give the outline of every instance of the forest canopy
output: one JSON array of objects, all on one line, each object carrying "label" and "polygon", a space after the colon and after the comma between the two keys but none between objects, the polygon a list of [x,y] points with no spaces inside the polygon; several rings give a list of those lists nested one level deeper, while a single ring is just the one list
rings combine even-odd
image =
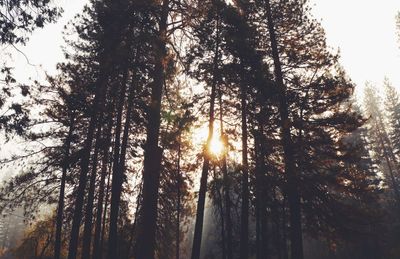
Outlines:
[{"label": "forest canopy", "polygon": [[[4,216],[0,223],[1,256],[5,258],[106,258],[165,259],[170,258],[275,259],[354,258],[399,258],[400,224],[400,99],[396,88],[387,77],[379,88],[368,82],[360,99],[355,93],[356,86],[342,65],[340,52],[328,46],[324,27],[314,16],[309,0],[90,0],[64,29],[64,59],[59,61],[56,74],[24,85],[13,74],[13,62],[0,63],[0,133],[5,144],[22,143],[22,148],[1,149],[0,170],[6,175],[0,184],[0,211]],[[64,13],[56,0],[0,0],[0,43],[2,47],[26,44],[34,31],[56,21]],[[400,14],[394,24],[400,28]]]}]

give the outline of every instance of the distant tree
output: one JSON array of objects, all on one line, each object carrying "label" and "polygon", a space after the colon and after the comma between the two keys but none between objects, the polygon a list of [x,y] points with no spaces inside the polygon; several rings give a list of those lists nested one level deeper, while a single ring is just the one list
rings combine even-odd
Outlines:
[{"label": "distant tree", "polygon": [[398,41],[400,44],[400,11],[399,11],[396,16],[396,25],[397,33]]},{"label": "distant tree", "polygon": [[[52,251],[53,247],[52,245],[54,242],[54,229],[53,218],[50,217],[37,222],[28,229],[24,237],[18,247],[13,250],[13,254],[18,258],[24,259],[33,258],[40,258],[44,259],[49,258],[53,258],[54,251]],[[64,255],[65,251],[64,249],[63,253]]]},{"label": "distant tree", "polygon": [[389,185],[393,191],[396,203],[399,204],[400,198],[400,192],[398,180],[398,163],[393,146],[387,131],[385,120],[382,110],[381,100],[377,93],[375,88],[371,84],[367,84],[364,93],[364,108],[366,116],[368,116],[369,120],[368,127],[369,125],[369,138],[372,144],[373,154],[377,160],[382,160],[382,170],[387,177]]},{"label": "distant tree", "polygon": [[385,97],[384,106],[387,113],[386,117],[388,118],[389,127],[388,128],[388,134],[394,150],[393,151],[396,155],[398,160],[400,157],[400,102],[397,90],[396,90],[386,77],[384,81]]}]

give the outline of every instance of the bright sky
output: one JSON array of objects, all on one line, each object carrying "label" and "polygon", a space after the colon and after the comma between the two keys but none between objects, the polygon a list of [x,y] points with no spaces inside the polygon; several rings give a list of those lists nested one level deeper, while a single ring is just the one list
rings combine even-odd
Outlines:
[{"label": "bright sky", "polygon": [[[13,63],[15,68],[14,75],[17,79],[18,82],[28,83],[30,79],[35,80],[42,80],[45,76],[45,71],[52,75],[56,70],[56,64],[64,59],[61,47],[64,43],[62,31],[65,25],[78,13],[82,11],[84,4],[88,1],[82,0],[56,0],[56,2],[63,7],[64,11],[63,15],[56,24],[47,24],[44,29],[36,30],[30,38],[26,46],[18,46],[18,49],[24,53],[28,59],[31,65],[28,64],[26,58],[21,53],[15,53]],[[9,46],[8,50],[13,50]]]},{"label": "bright sky", "polygon": [[[395,17],[400,8],[400,0],[310,0],[313,6],[313,12],[318,19],[322,19],[322,24],[326,31],[328,44],[335,49],[340,48],[342,59],[342,64],[352,79],[361,90],[366,80],[380,85],[386,75],[400,91],[400,50],[395,31]],[[56,24],[48,25],[45,29],[35,32],[27,46],[19,48],[24,52],[35,67],[28,65],[23,55],[19,54],[14,61],[16,69],[15,73],[19,81],[28,82],[30,77],[34,80],[43,78],[43,71],[47,71],[51,74],[55,72],[55,64],[63,58],[60,46],[64,43],[61,34],[63,27],[75,14],[81,10],[85,1],[79,0],[60,0],[65,12],[62,19]]]},{"label": "bright sky", "polygon": [[367,80],[380,86],[385,76],[400,90],[400,45],[397,41],[395,21],[396,14],[400,11],[400,0],[310,0],[313,4],[313,11],[317,19],[322,19],[322,24],[326,31],[328,44],[336,49],[340,48],[342,58],[341,63],[357,86],[359,91],[361,90]]}]

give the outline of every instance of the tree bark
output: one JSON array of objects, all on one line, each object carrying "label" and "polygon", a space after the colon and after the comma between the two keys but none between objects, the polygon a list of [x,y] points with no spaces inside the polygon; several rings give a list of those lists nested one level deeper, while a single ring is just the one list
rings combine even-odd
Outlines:
[{"label": "tree bark", "polygon": [[113,152],[113,169],[111,186],[110,219],[108,247],[108,253],[107,258],[116,258],[117,235],[117,231],[118,211],[119,207],[116,207],[116,185],[118,185],[120,148],[121,142],[121,136],[122,120],[123,110],[126,98],[128,70],[127,69],[124,73],[123,79],[121,85],[119,96],[119,104],[117,108],[117,113],[115,131]]},{"label": "tree bark", "polygon": [[279,206],[279,202],[277,198],[276,191],[276,187],[273,187],[272,192],[272,197],[271,214],[274,225],[275,226],[274,231],[274,239],[273,237],[275,248],[276,246],[276,251],[278,258],[278,259],[282,259],[283,257],[283,251],[282,239],[283,241],[281,227],[281,221],[285,219],[284,218],[280,219],[279,214],[280,213]]},{"label": "tree bark", "polygon": [[92,167],[92,171],[90,177],[88,195],[86,208],[85,215],[83,238],[81,258],[84,259],[90,258],[92,235],[92,228],[93,208],[96,178],[97,172],[98,156],[99,152],[102,133],[102,125],[101,127],[102,118],[97,128],[96,136],[95,149],[93,156]]},{"label": "tree bark", "polygon": [[[226,241],[227,259],[233,259],[233,255],[232,234],[232,226],[231,209],[230,188],[229,178],[228,174],[227,165],[227,159],[225,154],[222,161],[222,168],[224,187],[224,193],[225,209],[225,213],[226,235]],[[227,144],[226,141],[225,144]]]},{"label": "tree bark", "polygon": [[[134,93],[135,87],[136,75],[134,75],[133,81],[129,90],[128,98],[127,103],[128,101],[125,123],[124,127],[122,143],[118,160],[114,160],[114,166],[115,170],[113,172],[112,191],[111,204],[110,219],[109,242],[109,250],[108,257],[109,259],[118,258],[117,249],[117,245],[118,235],[117,228],[119,209],[123,183],[125,174],[125,170],[126,152],[128,143],[130,126],[131,126],[131,120],[133,107],[133,103]],[[114,147],[117,149],[117,146]]]},{"label": "tree bark", "polygon": [[[100,249],[104,248],[105,233],[106,231],[107,213],[109,200],[110,190],[111,181],[112,167],[112,162],[110,162],[110,165],[108,175],[107,185],[106,189],[105,202],[102,220],[101,238],[100,241]],[[100,258],[102,257],[100,254]]]},{"label": "tree bark", "polygon": [[[248,228],[249,220],[249,202],[248,171],[248,143],[247,114],[247,94],[246,87],[244,84],[244,80],[242,77],[241,90],[241,120],[242,142],[242,193],[241,216],[241,220],[240,243],[240,259],[247,259],[249,251],[248,250],[248,244],[249,226]],[[244,76],[244,73],[241,74]]]},{"label": "tree bark", "polygon": [[71,115],[70,120],[70,124],[68,133],[67,137],[65,141],[65,150],[64,148],[65,155],[64,160],[62,164],[62,175],[60,187],[60,192],[59,196],[57,212],[56,227],[55,239],[54,258],[56,259],[60,259],[61,250],[62,234],[63,215],[64,207],[65,188],[67,173],[69,166],[69,160],[70,148],[72,139],[72,135],[74,128],[74,119]]},{"label": "tree bark", "polygon": [[[223,201],[223,197],[219,188],[215,191],[217,191],[218,197],[218,203],[219,211],[221,219],[221,226],[220,224],[221,232],[221,245],[222,255],[222,259],[226,259],[226,248],[225,243],[226,245],[225,234],[225,222],[224,218],[225,218],[224,212]],[[214,165],[214,178],[216,175],[216,169]]]},{"label": "tree bark", "polygon": [[264,159],[265,159],[265,152],[263,146],[264,139],[263,136],[263,124],[259,118],[258,123],[259,127],[255,139],[256,165],[255,177],[256,195],[255,199],[256,199],[256,258],[259,259],[268,257],[267,226],[266,206],[265,201],[267,199],[266,190],[265,192],[266,186],[265,175],[266,171]]},{"label": "tree bark", "polygon": [[181,174],[180,170],[181,152],[181,132],[179,133],[178,146],[178,150],[177,169],[177,216],[176,229],[176,259],[180,259],[180,224],[181,204]]},{"label": "tree bark", "polygon": [[288,241],[287,234],[287,222],[286,207],[287,209],[286,200],[287,200],[286,197],[283,198],[281,209],[281,218],[282,230],[281,228],[282,234],[282,239],[283,257],[284,259],[288,259],[289,257]]},{"label": "tree bark", "polygon": [[232,233],[231,209],[230,190],[229,175],[228,177],[227,163],[228,145],[229,145],[227,136],[224,132],[224,128],[222,108],[223,108],[222,101],[222,90],[220,86],[219,91],[219,98],[220,118],[219,116],[220,124],[220,137],[224,145],[225,149],[222,155],[221,168],[222,173],[223,177],[223,191],[225,206],[225,218],[226,240],[226,252],[227,250],[226,257],[228,259],[233,259]]},{"label": "tree bark", "polygon": [[[113,125],[113,114],[112,109],[115,104],[110,104],[109,114],[107,119],[108,123],[105,142],[103,146],[103,154],[102,161],[101,176],[99,190],[97,205],[96,220],[94,239],[93,250],[93,259],[97,259],[101,258],[101,250],[100,243],[102,228],[102,220],[104,197],[105,187],[105,183],[106,179],[110,153],[109,150],[111,143],[111,137]],[[115,94],[114,97],[115,100]]]}]

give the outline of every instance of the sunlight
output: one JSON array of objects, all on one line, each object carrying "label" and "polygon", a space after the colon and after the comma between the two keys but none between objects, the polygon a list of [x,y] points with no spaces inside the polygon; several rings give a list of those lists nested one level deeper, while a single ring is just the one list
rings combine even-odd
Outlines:
[{"label": "sunlight", "polygon": [[[215,126],[213,136],[212,138],[208,150],[208,152],[213,156],[219,157],[224,151],[224,145],[219,135],[219,128]],[[204,145],[207,140],[208,134],[208,124],[205,124],[200,127],[195,129],[193,132],[192,143],[197,146],[199,146]]]},{"label": "sunlight", "polygon": [[218,137],[214,134],[213,138],[211,140],[209,148],[208,147],[210,154],[211,154],[215,156],[221,156],[224,151],[224,145],[222,141],[218,135]]}]

